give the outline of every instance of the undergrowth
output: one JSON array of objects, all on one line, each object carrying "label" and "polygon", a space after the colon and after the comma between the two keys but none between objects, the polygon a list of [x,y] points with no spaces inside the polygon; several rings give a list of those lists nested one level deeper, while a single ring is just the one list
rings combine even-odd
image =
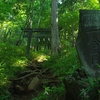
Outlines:
[{"label": "undergrowth", "polygon": [[36,59],[40,61],[45,60],[43,64],[43,67],[48,67],[54,74],[55,75],[59,77],[62,81],[58,86],[48,87],[49,86],[44,86],[44,91],[39,94],[37,98],[33,98],[32,100],[51,100],[51,99],[48,98],[52,98],[52,100],[54,100],[60,100],[56,98],[59,98],[64,94],[65,90],[63,82],[63,78],[67,76],[69,74],[73,73],[73,71],[79,67],[79,64],[77,54],[75,48],[71,48],[69,49],[57,56],[56,55],[52,56],[50,56],[50,51],[48,54],[48,51],[36,52],[31,52],[30,57],[30,59],[27,59],[26,56],[25,47],[19,47],[7,44],[1,43],[0,46],[1,47],[0,52],[0,100],[13,100],[9,91],[10,83],[9,78],[11,78],[15,77],[15,73],[20,72],[26,70],[25,66],[27,65],[25,64],[29,62],[29,60]]},{"label": "undergrowth", "polygon": [[10,45],[6,43],[1,43],[0,46],[0,100],[12,100],[12,99],[11,95],[9,91],[10,83],[9,78],[11,78],[15,77],[15,73],[20,72],[24,70],[25,70],[25,64],[27,61],[26,57],[25,56],[24,48],[19,47],[11,45],[10,43]]},{"label": "undergrowth", "polygon": [[38,96],[38,97],[31,99],[34,100],[62,100],[62,98],[64,98],[65,91],[64,86],[64,84],[62,83],[58,86],[48,87],[44,86],[44,91],[41,92]]},{"label": "undergrowth", "polygon": [[80,65],[78,59],[77,53],[75,48],[71,48],[68,50],[65,51],[67,52],[62,52],[62,54],[58,55],[51,56],[51,57],[47,59],[49,60],[44,61],[43,66],[43,67],[47,67],[51,69],[50,70],[54,73],[55,76],[59,76],[58,77],[61,81],[61,83],[57,86],[51,87],[45,86],[44,90],[41,94],[40,93],[38,97],[33,99],[34,100],[52,100],[50,99],[55,100],[62,100],[64,97],[65,92],[65,88],[64,85],[63,80],[68,74],[72,74],[76,69],[80,67]]},{"label": "undergrowth", "polygon": [[72,73],[73,71],[79,67],[80,67],[80,66],[78,58],[77,53],[75,48],[70,48],[69,50],[65,50],[67,51],[57,56],[56,55],[52,56],[46,61],[44,62],[43,66],[45,67],[49,67],[55,75],[62,77]]}]

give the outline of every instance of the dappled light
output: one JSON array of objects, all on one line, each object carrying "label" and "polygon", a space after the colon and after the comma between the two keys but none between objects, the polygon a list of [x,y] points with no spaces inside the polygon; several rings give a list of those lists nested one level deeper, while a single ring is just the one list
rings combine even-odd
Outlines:
[{"label": "dappled light", "polygon": [[23,57],[18,59],[11,65],[13,66],[15,66],[18,67],[16,66],[25,67],[27,60],[27,58],[25,57]]},{"label": "dappled light", "polygon": [[37,61],[39,62],[43,62],[44,60],[48,60],[47,59],[45,55],[39,55],[41,56],[37,57]]},{"label": "dappled light", "polygon": [[[89,10],[100,11],[100,0],[0,0],[0,100],[95,100],[100,100],[100,79],[95,79],[91,77],[88,77],[88,73],[85,70],[79,57],[78,52],[76,48],[77,39],[81,40],[79,33],[81,30],[79,29],[80,25],[80,9],[85,10]],[[97,17],[95,15],[87,20],[92,20],[89,26],[92,22],[94,26],[98,25],[97,20],[99,20],[99,13]],[[98,49],[100,49],[99,41],[98,36],[97,41],[93,46],[98,45]],[[90,37],[86,36],[84,40]],[[94,58],[95,63],[97,59]],[[95,16],[96,20],[94,20],[93,20]],[[87,57],[86,60],[90,60]],[[99,64],[98,67],[99,70]],[[98,51],[99,54],[99,50]]]}]

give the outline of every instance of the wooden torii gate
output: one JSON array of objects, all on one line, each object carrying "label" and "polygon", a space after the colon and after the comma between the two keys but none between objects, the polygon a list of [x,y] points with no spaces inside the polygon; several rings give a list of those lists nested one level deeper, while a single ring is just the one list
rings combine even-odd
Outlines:
[{"label": "wooden torii gate", "polygon": [[32,36],[33,33],[36,32],[51,32],[51,29],[43,28],[23,28],[22,30],[27,33],[27,39],[28,37],[27,43],[27,47],[26,54],[29,55],[30,51],[30,47]]}]

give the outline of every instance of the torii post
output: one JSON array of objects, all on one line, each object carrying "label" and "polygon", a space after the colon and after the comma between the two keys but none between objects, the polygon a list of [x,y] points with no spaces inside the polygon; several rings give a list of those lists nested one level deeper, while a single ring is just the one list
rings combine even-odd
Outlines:
[{"label": "torii post", "polygon": [[23,31],[28,33],[27,36],[28,39],[27,42],[26,54],[29,55],[30,50],[30,46],[32,37],[33,30],[30,28],[21,29],[23,30]]}]

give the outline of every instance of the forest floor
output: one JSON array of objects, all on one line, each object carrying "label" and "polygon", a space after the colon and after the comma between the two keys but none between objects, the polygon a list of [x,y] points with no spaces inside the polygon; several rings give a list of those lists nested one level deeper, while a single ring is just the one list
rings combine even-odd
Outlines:
[{"label": "forest floor", "polygon": [[27,66],[26,71],[20,73],[18,72],[16,73],[16,77],[9,80],[12,82],[11,86],[9,90],[11,93],[14,100],[33,100],[33,98],[36,98],[40,92],[41,93],[43,90],[44,92],[44,88],[45,86],[48,87],[46,86],[50,87],[59,85],[61,82],[58,78],[58,77],[53,74],[48,67],[43,67],[42,64],[44,62],[39,62],[35,60],[32,61],[26,66],[26,68]]},{"label": "forest floor", "polygon": [[[69,100],[83,100],[83,98],[86,98],[86,100],[89,96],[89,100],[94,100],[95,97],[97,99],[95,100],[99,100],[98,97],[99,99],[98,95],[95,96],[94,94],[97,94],[97,90],[97,86],[92,87],[90,83],[94,84],[93,80],[90,78],[89,80],[86,74],[84,69],[80,68],[76,69],[73,74],[67,76],[63,81],[58,77],[51,71],[50,67],[44,67],[43,64],[44,63],[43,61],[33,60],[26,65],[26,70],[23,70],[25,71],[15,73],[15,77],[9,79],[11,82],[12,83],[10,88],[9,90],[13,99],[13,100],[51,100],[52,97],[52,100],[66,100],[66,97]],[[59,87],[62,83],[63,82],[65,86],[64,89],[69,90],[66,92],[68,92],[67,94],[63,93],[59,96],[56,97],[58,91],[61,91],[59,90],[55,91],[57,92],[52,92],[51,89],[56,86],[56,87],[58,86]],[[88,90],[86,89],[90,88],[89,92],[87,92],[84,90]],[[84,92],[85,92],[87,96],[83,96]],[[78,96],[81,94],[82,94],[82,96]],[[45,96],[45,99],[43,97],[41,96]],[[74,90],[77,90],[75,93]],[[91,92],[92,94],[89,93]],[[42,93],[43,95],[40,94]],[[82,90],[83,92],[81,92]]]}]

